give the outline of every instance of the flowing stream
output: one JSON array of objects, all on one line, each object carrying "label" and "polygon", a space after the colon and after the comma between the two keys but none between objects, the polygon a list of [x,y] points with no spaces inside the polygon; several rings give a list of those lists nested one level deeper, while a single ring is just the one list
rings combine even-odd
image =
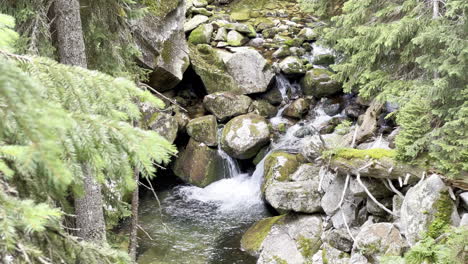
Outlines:
[{"label": "flowing stream", "polygon": [[[140,233],[140,250],[141,254],[138,260],[140,264],[182,263],[186,264],[227,263],[255,263],[256,259],[240,250],[240,240],[242,235],[252,223],[270,215],[261,198],[260,189],[262,181],[265,158],[258,164],[253,172],[245,173],[241,171],[236,160],[232,158],[219,147],[218,152],[224,160],[225,168],[225,178],[203,188],[192,186],[178,186],[158,194],[162,206],[158,208],[154,197],[150,196],[142,201],[140,208],[140,219],[141,225],[147,234]],[[323,110],[319,104],[310,120],[291,126],[284,134],[271,144],[269,152],[280,149],[289,151],[297,152],[304,139],[296,137],[295,133],[300,129],[306,126],[313,126],[317,128],[332,117],[325,114]],[[300,92],[297,84],[292,84],[285,77],[280,75],[277,79],[277,85],[283,96],[283,106],[276,117],[271,118],[271,122],[282,122],[281,114],[290,101]]]}]

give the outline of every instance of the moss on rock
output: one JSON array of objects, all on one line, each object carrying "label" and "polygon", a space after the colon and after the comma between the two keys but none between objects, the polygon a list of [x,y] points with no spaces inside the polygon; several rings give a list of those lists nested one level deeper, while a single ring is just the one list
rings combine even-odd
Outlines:
[{"label": "moss on rock", "polygon": [[301,164],[301,158],[299,154],[291,154],[286,152],[278,151],[270,154],[266,159],[264,165],[264,177],[262,185],[262,193],[264,193],[268,185],[275,181],[287,181],[292,173],[294,173]]},{"label": "moss on rock", "polygon": [[244,234],[241,240],[241,245],[242,249],[253,255],[258,255],[261,248],[261,245],[273,226],[275,224],[285,216],[280,214],[280,216],[272,217],[263,219],[257,222],[248,229]]}]

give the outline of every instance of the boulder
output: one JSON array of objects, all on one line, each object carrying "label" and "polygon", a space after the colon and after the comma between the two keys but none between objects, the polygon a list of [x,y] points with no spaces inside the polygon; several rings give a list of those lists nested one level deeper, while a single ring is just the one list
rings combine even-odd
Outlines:
[{"label": "boulder", "polygon": [[268,88],[273,79],[274,74],[267,62],[257,51],[247,48],[243,48],[234,54],[220,49],[215,49],[208,45],[190,46],[190,57],[195,72],[200,76],[208,94],[218,92],[227,91],[238,94],[247,94],[265,92]]},{"label": "boulder", "polygon": [[247,96],[243,95],[239,95],[228,92],[220,92],[218,93],[210,94],[206,96],[203,101],[204,107],[210,112],[215,115],[218,120],[223,121],[233,117],[247,113],[252,102],[252,100]]},{"label": "boulder", "polygon": [[253,114],[248,114],[246,115],[242,115],[234,118],[228,122],[223,130],[221,144],[222,149],[231,156],[238,159],[248,159],[254,157],[262,147],[269,143],[270,139],[269,137],[270,133],[267,121],[264,117]]},{"label": "boulder", "polygon": [[333,73],[327,70],[323,69],[313,69],[307,72],[301,81],[302,88],[305,95],[312,96],[320,98],[332,95],[341,91],[342,89],[341,84],[331,79],[330,77]]},{"label": "boulder", "polygon": [[300,38],[302,38],[308,41],[312,41],[316,40],[318,36],[316,32],[313,29],[309,28],[304,28],[298,33],[297,37]]},{"label": "boulder", "polygon": [[151,129],[166,139],[172,144],[175,140],[177,136],[178,128],[178,123],[175,117],[170,114],[161,112],[157,112],[152,115],[151,121],[148,124],[150,128]]},{"label": "boulder", "polygon": [[186,182],[199,187],[204,187],[224,177],[224,171],[223,160],[216,149],[212,149],[205,144],[195,141],[192,137],[185,149],[179,152],[179,156],[175,161],[173,169],[176,176],[177,176]]},{"label": "boulder", "polygon": [[438,175],[434,174],[408,190],[402,205],[400,219],[402,230],[408,240],[410,245],[414,245],[421,237],[424,232],[435,239],[444,232],[444,228],[450,225],[457,226],[460,220],[454,203],[450,197],[448,188]]},{"label": "boulder", "polygon": [[283,263],[307,263],[311,262],[313,255],[318,251],[321,244],[320,237],[322,233],[322,221],[319,216],[311,215],[287,215],[282,220],[273,225],[269,233],[263,241],[261,247],[261,252],[257,263],[260,264]]},{"label": "boulder", "polygon": [[186,22],[185,22],[184,26],[184,30],[185,32],[189,32],[193,30],[202,24],[206,23],[209,19],[207,16],[203,15],[195,15],[195,16]]},{"label": "boulder", "polygon": [[238,32],[234,30],[231,30],[227,35],[227,41],[228,45],[232,46],[237,47],[241,46],[248,42],[248,38],[245,37],[245,36]]},{"label": "boulder", "polygon": [[164,0],[142,18],[131,20],[130,27],[134,36],[135,42],[142,54],[138,58],[139,64],[148,69],[153,70],[149,77],[150,85],[159,91],[164,91],[172,89],[182,80],[184,72],[189,67],[188,47],[184,32],[185,12],[184,1],[180,1]]},{"label": "boulder", "polygon": [[262,99],[257,100],[253,101],[248,111],[261,116],[262,116],[266,118],[270,118],[275,116],[278,110],[266,100]]},{"label": "boulder", "polygon": [[227,70],[241,89],[243,94],[261,93],[266,91],[273,80],[274,74],[267,62],[258,51],[251,49],[243,49],[243,50],[232,55],[226,63]]},{"label": "boulder", "polygon": [[227,32],[226,28],[222,27],[218,29],[214,39],[216,41],[227,41]]},{"label": "boulder", "polygon": [[275,182],[284,182],[289,181],[291,175],[296,171],[300,164],[301,159],[300,155],[287,153],[287,152],[277,151],[269,154],[266,158],[264,164],[263,180],[261,189],[263,194],[264,194],[269,185]]},{"label": "boulder", "polygon": [[308,112],[310,104],[309,101],[303,98],[300,98],[295,100],[284,110],[283,115],[288,117],[300,119],[301,118]]},{"label": "boulder", "polygon": [[467,210],[468,210],[468,192],[464,192],[459,195],[460,199],[460,202],[463,207]]},{"label": "boulder", "polygon": [[205,116],[193,119],[189,122],[186,129],[188,135],[192,138],[197,141],[205,144],[209,146],[217,146],[218,142],[217,141],[217,124],[216,117],[212,115]]},{"label": "boulder", "polygon": [[[369,214],[380,217],[384,217],[388,216],[388,213],[382,208],[375,203],[372,199],[368,198],[366,204],[366,209]],[[379,202],[387,208],[391,210],[392,208],[392,198],[386,198],[384,199],[380,199]]]},{"label": "boulder", "polygon": [[347,253],[339,250],[326,243],[324,243],[319,251],[313,256],[312,263],[315,264],[349,264],[349,259],[350,255]]},{"label": "boulder", "polygon": [[300,166],[296,172],[289,176],[289,181],[284,181],[274,180],[265,188],[265,198],[268,203],[279,212],[286,212],[290,211],[306,213],[313,213],[322,211],[321,204],[322,193],[318,189],[320,179],[319,176],[319,167],[314,166],[307,164],[305,164]]},{"label": "boulder", "polygon": [[209,24],[202,24],[190,33],[188,41],[193,44],[195,45],[200,44],[209,44],[211,40],[211,37],[213,33],[213,25]]},{"label": "boulder", "polygon": [[394,255],[398,256],[402,254],[407,246],[407,244],[397,228],[391,223],[377,223],[375,224],[368,224],[363,226],[359,233],[355,238],[355,241],[353,247],[353,252],[358,252],[365,256],[373,263],[378,263],[378,257],[385,255]]},{"label": "boulder", "polygon": [[300,75],[306,73],[306,69],[304,65],[302,60],[299,57],[295,56],[288,56],[279,63],[279,66],[282,72],[288,75]]},{"label": "boulder", "polygon": [[255,223],[244,233],[240,242],[242,249],[250,254],[254,256],[258,256],[262,248],[262,243],[269,233],[274,225],[278,222],[282,221],[285,215],[278,216],[265,218]]},{"label": "boulder", "polygon": [[329,244],[332,247],[344,252],[351,252],[354,243],[353,239],[349,234],[346,229],[333,229],[326,231],[322,236],[322,241]]},{"label": "boulder", "polygon": [[320,54],[322,55],[315,56],[313,61],[313,65],[321,65],[328,66],[335,63],[335,56],[331,54]]}]

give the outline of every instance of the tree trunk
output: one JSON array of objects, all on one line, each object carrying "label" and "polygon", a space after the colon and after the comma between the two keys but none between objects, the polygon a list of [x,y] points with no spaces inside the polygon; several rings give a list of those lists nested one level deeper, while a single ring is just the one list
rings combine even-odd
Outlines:
[{"label": "tree trunk", "polygon": [[139,197],[139,189],[138,185],[139,179],[139,170],[135,167],[134,173],[134,177],[135,181],[137,184],[137,186],[133,193],[132,197],[132,201],[131,208],[132,214],[131,227],[130,234],[129,253],[131,260],[135,262],[136,260],[136,256],[138,244],[137,237],[138,223],[138,219]]},{"label": "tree trunk", "polygon": [[[80,14],[80,5],[78,0],[55,0],[54,9],[56,16],[56,28],[58,44],[58,49],[61,63],[71,65],[87,68],[87,64],[82,26]],[[78,228],[77,235],[82,238],[89,241],[106,241],[104,213],[103,212],[103,202],[100,184],[95,181],[91,165],[84,162],[82,166],[82,171],[84,176],[83,183],[84,195],[81,197],[75,197],[75,201],[76,227]]]},{"label": "tree trunk", "polygon": [[439,17],[439,0],[432,0],[433,4],[433,19],[435,19]]},{"label": "tree trunk", "polygon": [[80,66],[87,69],[87,64],[83,34],[80,13],[80,6],[78,0],[55,0],[54,9],[56,16],[56,28],[58,43],[58,49],[61,63],[71,65]]},{"label": "tree trunk", "polygon": [[103,204],[100,184],[96,182],[93,176],[91,166],[84,164],[86,165],[82,165],[82,170],[84,175],[84,179],[83,183],[84,193],[83,197],[75,197],[75,204],[76,223],[78,230],[77,235],[82,238],[88,241],[106,241],[105,228],[105,223],[103,209]]}]

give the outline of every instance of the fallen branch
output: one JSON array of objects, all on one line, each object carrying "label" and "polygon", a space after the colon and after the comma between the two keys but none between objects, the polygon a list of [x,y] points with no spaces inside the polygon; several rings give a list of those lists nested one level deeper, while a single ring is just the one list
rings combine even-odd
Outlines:
[{"label": "fallen branch", "polygon": [[371,193],[363,183],[360,177],[361,177],[359,173],[357,173],[357,180],[360,185],[365,191],[369,198],[371,198],[373,202],[377,204],[377,205],[388,213],[396,217],[396,215],[379,202],[377,200]]},{"label": "fallen branch", "polygon": [[391,190],[395,193],[402,198],[404,198],[404,195],[395,188],[390,179],[387,179],[387,182],[390,187]]},{"label": "fallen branch", "polygon": [[335,211],[341,208],[342,204],[344,200],[345,195],[349,182],[350,176],[348,173],[345,181],[345,183],[342,193],[341,198],[337,206],[334,211]]},{"label": "fallen branch", "polygon": [[354,243],[355,239],[354,236],[353,236],[347,223],[346,217],[345,216],[343,210],[341,210],[343,220],[348,233],[353,241]]},{"label": "fallen branch", "polygon": [[148,89],[162,97],[170,102],[174,105],[181,109],[185,112],[188,113],[188,111],[177,103],[176,101],[172,99],[167,97],[150,86],[144,83],[139,82],[138,85],[141,87]]},{"label": "fallen branch", "polygon": [[140,225],[137,225],[138,228],[152,241],[153,241],[153,239],[149,234],[148,232],[147,234],[147,231],[143,229]]}]

